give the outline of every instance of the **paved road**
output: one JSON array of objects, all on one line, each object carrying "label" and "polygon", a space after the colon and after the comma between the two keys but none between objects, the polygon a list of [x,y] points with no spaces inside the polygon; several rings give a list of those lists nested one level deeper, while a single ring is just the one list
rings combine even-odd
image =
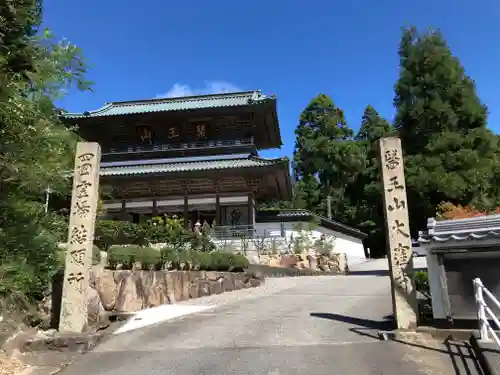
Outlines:
[{"label": "paved road", "polygon": [[[203,303],[217,303],[215,309],[116,336],[63,371],[63,375],[148,375],[165,374],[180,375],[271,374],[302,375],[343,374],[347,375],[370,374],[453,374],[449,358],[430,342],[415,342],[401,343],[377,340],[376,335],[377,330],[390,328],[391,323],[385,319],[391,312],[388,277],[362,274],[347,276],[270,279],[264,287],[219,295],[200,301],[190,301],[186,304]],[[354,267],[362,271],[371,271],[385,267],[383,259]]]}]

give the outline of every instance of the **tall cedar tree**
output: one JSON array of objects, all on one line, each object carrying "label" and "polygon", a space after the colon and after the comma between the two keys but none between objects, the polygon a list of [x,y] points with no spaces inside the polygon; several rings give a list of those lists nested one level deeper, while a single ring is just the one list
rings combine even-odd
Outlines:
[{"label": "tall cedar tree", "polygon": [[425,228],[427,218],[434,216],[439,203],[446,201],[456,204],[480,206],[494,206],[497,193],[491,182],[494,171],[498,164],[496,160],[497,138],[486,128],[487,118],[487,109],[478,98],[473,80],[466,75],[460,62],[452,53],[439,31],[432,31],[421,35],[414,28],[403,30],[399,49],[400,63],[400,75],[395,87],[394,104],[396,108],[395,126],[401,136],[405,155],[410,221],[412,233]]},{"label": "tall cedar tree", "polygon": [[53,102],[76,83],[79,88],[86,88],[88,83],[84,80],[85,68],[79,49],[67,42],[55,42],[48,31],[40,35],[36,31],[41,21],[41,2],[36,0],[2,0],[0,7],[0,213],[0,276],[2,280],[0,287],[0,298],[8,294],[23,300],[37,298],[44,290],[57,266],[57,243],[68,229],[62,218],[50,213],[44,213],[43,204],[44,188],[49,185],[56,191],[69,193],[69,182],[65,173],[71,168],[76,138],[74,133],[61,124],[55,110]]},{"label": "tall cedar tree", "polygon": [[296,140],[294,155],[294,174],[297,181],[295,198],[300,204],[318,213],[326,216],[326,196],[332,196],[332,211],[339,220],[338,213],[343,212],[344,198],[346,185],[354,179],[357,173],[362,170],[364,166],[361,151],[353,139],[353,131],[348,126],[344,118],[343,111],[335,106],[331,98],[324,94],[318,94],[301,113],[299,123],[295,132]]},{"label": "tall cedar tree", "polygon": [[352,224],[369,235],[364,244],[372,250],[372,255],[383,255],[385,239],[383,206],[381,197],[383,193],[380,177],[380,170],[377,157],[378,151],[377,140],[383,137],[389,136],[394,133],[394,129],[387,120],[383,119],[379,114],[372,106],[368,105],[365,109],[360,128],[355,138],[362,150],[364,155],[366,168],[358,175],[355,182],[349,185],[348,192],[352,208],[355,212]]}]

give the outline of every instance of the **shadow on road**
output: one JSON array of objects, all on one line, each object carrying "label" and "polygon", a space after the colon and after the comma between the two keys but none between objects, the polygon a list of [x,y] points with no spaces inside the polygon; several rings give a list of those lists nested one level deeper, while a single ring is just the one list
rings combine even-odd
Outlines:
[{"label": "shadow on road", "polygon": [[350,271],[349,270],[348,275],[353,275],[372,276],[389,276],[389,271],[387,270],[361,270],[359,271]]},{"label": "shadow on road", "polygon": [[[349,271],[347,275],[352,275],[371,276],[388,276],[390,275],[389,270],[360,270],[356,271]],[[420,268],[414,268],[413,270],[414,272],[421,271],[426,271],[426,268]]]},{"label": "shadow on road", "polygon": [[[440,347],[431,346],[427,345],[420,340],[418,332],[413,334],[409,334],[407,339],[399,335],[391,339],[391,341],[417,348],[429,350],[448,355],[456,375],[484,375],[484,374],[468,342],[456,340],[449,337],[443,341],[436,340]],[[393,315],[386,316],[380,321],[332,313],[310,313],[311,317],[327,319],[358,326],[358,327],[349,328],[349,331],[356,333],[362,336],[369,337],[374,339],[383,340],[377,331],[393,331],[396,327]]]},{"label": "shadow on road", "polygon": [[310,313],[310,316],[320,318],[338,321],[349,324],[354,325],[360,326],[374,330],[381,330],[386,331],[395,329],[395,322],[392,315],[384,317],[384,321],[378,321],[367,319],[337,314],[331,313]]},{"label": "shadow on road", "polygon": [[473,375],[477,374],[480,375],[484,375],[484,372],[480,366],[473,352],[472,348],[468,342],[457,341],[451,340],[446,340],[445,345],[448,351],[454,370],[457,375]]}]

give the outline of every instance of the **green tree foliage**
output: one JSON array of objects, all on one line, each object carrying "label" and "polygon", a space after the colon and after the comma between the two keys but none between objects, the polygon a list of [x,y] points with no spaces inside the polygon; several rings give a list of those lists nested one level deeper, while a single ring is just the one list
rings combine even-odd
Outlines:
[{"label": "green tree foliage", "polygon": [[[0,2],[0,54],[4,61],[4,74],[19,74],[24,75],[34,70],[36,63],[36,47],[31,42],[30,37],[34,36],[42,20],[42,5],[40,0],[4,0]],[[6,86],[0,85],[0,90],[6,89]],[[8,77],[4,75],[3,79],[7,82]]]},{"label": "green tree foliage", "polygon": [[388,121],[382,118],[379,114],[372,106],[368,105],[365,109],[362,119],[360,128],[355,138],[365,157],[365,169],[358,174],[353,182],[349,186],[347,195],[350,200],[349,208],[351,212],[352,221],[350,223],[366,233],[370,235],[366,245],[372,249],[376,248],[383,247],[384,237],[384,216],[382,198],[383,193],[378,158],[378,146],[377,142],[380,138],[388,136],[394,133],[394,130]]},{"label": "green tree foliage", "polygon": [[293,205],[325,215],[325,197],[330,193],[334,200],[333,218],[356,227],[370,235],[365,245],[372,249],[372,254],[382,255],[385,251],[385,234],[377,140],[382,137],[395,135],[401,137],[405,156],[405,168],[411,231],[414,236],[418,230],[425,230],[427,217],[434,217],[441,202],[471,207],[482,212],[490,212],[500,204],[500,186],[499,137],[487,129],[487,108],[478,98],[473,80],[465,74],[464,69],[439,32],[418,33],[414,28],[404,29],[399,47],[400,75],[394,87],[396,114],[393,126],[381,117],[373,107],[367,106],[363,115],[359,131],[354,139],[343,118],[343,114],[325,94],[318,95],[301,114],[296,133],[297,137],[294,158],[294,172],[297,180]]},{"label": "green tree foliage", "polygon": [[294,156],[294,174],[297,182],[295,194],[295,205],[306,207],[316,212],[326,216],[326,197],[332,197],[332,210],[338,210],[343,205],[345,188],[348,183],[352,182],[358,172],[363,169],[364,159],[360,150],[353,138],[353,131],[348,126],[345,120],[343,111],[335,106],[331,98],[324,94],[320,94],[309,103],[301,114],[298,126],[296,130],[296,140]]},{"label": "green tree foliage", "polygon": [[497,196],[497,187],[492,184],[498,165],[497,155],[498,145],[498,138],[487,128],[487,108],[478,98],[473,80],[467,76],[459,60],[453,55],[441,34],[437,30],[420,35],[415,29],[411,28],[403,31],[399,49],[400,63],[400,75],[395,87],[394,104],[396,108],[395,126],[402,140],[405,156],[405,162],[411,225],[414,232],[424,227],[427,217],[435,216],[436,208],[444,200],[452,203],[490,208],[496,204]]},{"label": "green tree foliage", "polygon": [[36,298],[48,284],[49,279],[57,266],[57,243],[67,234],[67,227],[61,217],[50,213],[45,215],[42,202],[45,187],[50,185],[52,189],[62,194],[69,193],[69,182],[65,173],[71,168],[76,139],[74,134],[59,122],[53,102],[75,85],[85,90],[89,84],[84,80],[85,66],[79,50],[67,41],[56,42],[48,31],[41,34],[36,33],[41,20],[41,2],[34,0],[15,1],[5,0],[0,7],[0,213],[0,275],[3,291],[30,298]]}]

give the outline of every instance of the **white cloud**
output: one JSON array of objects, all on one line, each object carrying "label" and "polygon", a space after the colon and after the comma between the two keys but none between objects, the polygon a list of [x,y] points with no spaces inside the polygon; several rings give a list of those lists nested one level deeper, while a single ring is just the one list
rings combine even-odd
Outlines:
[{"label": "white cloud", "polygon": [[195,88],[188,85],[177,83],[172,86],[168,92],[158,95],[154,98],[170,98],[187,96],[198,95],[216,94],[234,92],[242,91],[243,90],[234,85],[228,82],[222,81],[205,81],[204,86],[199,88]]}]

